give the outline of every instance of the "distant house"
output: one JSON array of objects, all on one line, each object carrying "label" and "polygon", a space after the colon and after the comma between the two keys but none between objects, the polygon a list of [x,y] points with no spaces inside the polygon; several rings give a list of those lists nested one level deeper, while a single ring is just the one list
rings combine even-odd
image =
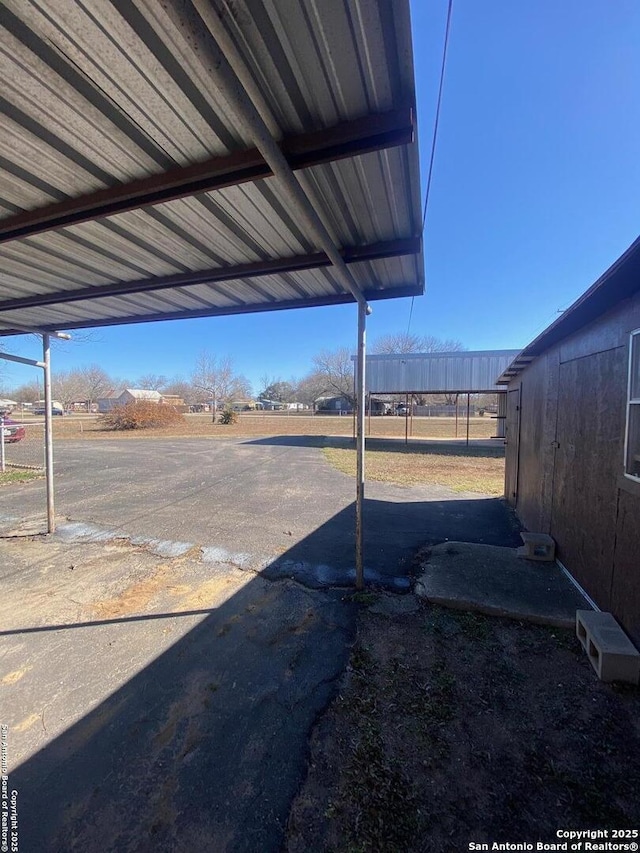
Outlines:
[{"label": "distant house", "polygon": [[354,410],[353,402],[344,396],[324,396],[317,398],[314,402],[314,409],[317,414],[351,414]]},{"label": "distant house", "polygon": [[163,393],[161,401],[164,404],[172,406],[177,412],[185,413],[190,411],[190,406],[186,404],[183,398],[178,395],[168,394]]},{"label": "distant house", "polygon": [[256,405],[255,401],[251,400],[236,400],[228,403],[228,407],[237,412],[252,411],[256,409]]},{"label": "distant house", "polygon": [[636,643],[640,641],[640,356],[640,238],[583,295],[514,359],[498,381],[507,386],[505,495],[528,530],[550,534],[556,540],[558,559],[601,609],[612,612]]},{"label": "distant house", "polygon": [[[46,405],[45,400],[38,400],[34,402],[33,413],[36,415],[44,415],[46,411]],[[52,414],[61,416],[64,415],[64,407],[62,403],[52,399],[51,406]]]},{"label": "distant house", "polygon": [[163,397],[161,393],[155,390],[141,389],[125,389],[119,396],[117,405],[125,405],[132,402],[143,401],[147,401],[159,404],[162,402]]},{"label": "distant house", "polygon": [[114,396],[108,396],[110,397],[98,398],[97,401],[97,408],[99,413],[106,413],[111,411],[115,406],[119,405],[119,398]]}]

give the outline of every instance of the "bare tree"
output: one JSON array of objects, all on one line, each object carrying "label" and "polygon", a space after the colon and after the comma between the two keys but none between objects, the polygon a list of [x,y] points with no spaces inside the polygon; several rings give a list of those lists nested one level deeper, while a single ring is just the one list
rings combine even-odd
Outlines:
[{"label": "bare tree", "polygon": [[32,403],[41,398],[43,391],[41,386],[37,380],[33,380],[14,389],[9,393],[9,397],[21,403]]},{"label": "bare tree", "polygon": [[459,340],[449,339],[443,340],[431,335],[424,336],[402,332],[386,334],[374,341],[371,347],[372,352],[378,354],[432,353],[437,352],[449,352],[462,351],[466,349]]},{"label": "bare tree", "polygon": [[263,390],[260,392],[259,397],[270,400],[286,403],[293,402],[295,395],[295,388],[293,384],[278,378],[263,386]]},{"label": "bare tree", "polygon": [[163,392],[168,395],[174,395],[179,397],[187,403],[191,402],[194,395],[194,390],[192,384],[181,377],[176,377],[163,386]]},{"label": "bare tree", "polygon": [[253,394],[253,389],[249,380],[243,374],[239,374],[234,377],[231,386],[230,398],[238,400],[248,400],[252,398]]},{"label": "bare tree", "polygon": [[90,412],[91,404],[101,397],[105,396],[113,388],[113,381],[106,372],[98,365],[94,364],[74,371],[78,376],[82,384],[82,396],[87,402],[87,407]]},{"label": "bare tree", "polygon": [[73,403],[85,400],[84,392],[85,388],[83,378],[78,371],[55,373],[52,377],[52,393],[54,398],[62,403],[65,410],[70,408]]},{"label": "bare tree", "polygon": [[141,389],[150,390],[157,390],[159,391],[165,388],[168,383],[167,377],[163,375],[150,374],[146,374],[137,379],[137,387]]},{"label": "bare tree", "polygon": [[312,358],[315,372],[326,390],[345,397],[351,404],[355,406],[354,375],[354,364],[352,360],[350,351],[346,346],[333,351],[324,350]]},{"label": "bare tree", "polygon": [[300,380],[296,382],[296,388],[295,390],[296,400],[306,405],[311,406],[321,396],[331,390],[328,386],[326,376],[316,371],[312,371]]},{"label": "bare tree", "polygon": [[233,394],[234,384],[239,378],[234,373],[231,360],[227,357],[219,359],[210,353],[204,351],[199,354],[192,376],[192,384],[197,391],[212,403],[212,419],[215,423],[218,402],[227,402]]}]

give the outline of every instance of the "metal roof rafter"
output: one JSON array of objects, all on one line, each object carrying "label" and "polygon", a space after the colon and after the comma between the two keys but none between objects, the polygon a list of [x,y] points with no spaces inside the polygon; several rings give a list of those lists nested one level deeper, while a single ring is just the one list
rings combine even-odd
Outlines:
[{"label": "metal roof rafter", "polygon": [[[68,303],[105,297],[156,291],[177,287],[185,287],[200,284],[208,284],[287,273],[330,266],[332,261],[322,252],[305,255],[265,260],[238,265],[227,266],[173,275],[126,282],[122,281],[106,285],[85,287],[52,293],[38,294],[0,301],[0,313],[13,310]],[[403,240],[395,240],[357,247],[348,247],[340,251],[346,264],[403,256],[419,252],[421,243],[419,238]]]},{"label": "metal roof rafter", "polygon": [[[209,159],[186,167],[179,167],[162,173],[20,213],[0,221],[0,243],[144,207],[271,177],[273,172],[257,148]],[[280,148],[291,169],[296,170],[409,143],[413,140],[414,122],[412,108],[406,107],[342,123],[331,128],[282,139]]]}]

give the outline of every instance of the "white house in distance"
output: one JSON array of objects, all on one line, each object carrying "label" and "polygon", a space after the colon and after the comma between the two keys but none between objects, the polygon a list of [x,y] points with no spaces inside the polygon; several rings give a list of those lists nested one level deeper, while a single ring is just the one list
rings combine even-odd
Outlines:
[{"label": "white house in distance", "polygon": [[156,403],[160,403],[163,398],[159,391],[144,389],[126,389],[118,396],[111,395],[97,400],[99,414],[111,411],[114,407],[124,405],[131,402],[142,400],[147,400]]},{"label": "white house in distance", "polygon": [[125,405],[132,402],[143,401],[147,401],[155,403],[159,403],[163,400],[162,395],[158,390],[136,389],[125,389],[119,396],[117,399],[117,405]]}]

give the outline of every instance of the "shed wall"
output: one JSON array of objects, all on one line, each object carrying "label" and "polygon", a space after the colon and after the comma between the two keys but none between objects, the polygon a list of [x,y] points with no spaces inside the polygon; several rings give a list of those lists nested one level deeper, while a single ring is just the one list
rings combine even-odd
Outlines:
[{"label": "shed wall", "polygon": [[[527,529],[551,534],[558,544],[558,557],[601,608],[613,612],[637,644],[640,637],[640,485],[623,477],[623,461],[629,345],[629,332],[640,327],[640,294],[623,302],[595,322],[545,352],[508,385],[510,391],[520,389],[519,437],[507,434],[506,482],[513,489],[513,465],[518,465],[516,494],[505,492],[514,507]],[[508,403],[517,400],[518,394],[508,394]],[[512,411],[507,422],[515,423]]]}]

